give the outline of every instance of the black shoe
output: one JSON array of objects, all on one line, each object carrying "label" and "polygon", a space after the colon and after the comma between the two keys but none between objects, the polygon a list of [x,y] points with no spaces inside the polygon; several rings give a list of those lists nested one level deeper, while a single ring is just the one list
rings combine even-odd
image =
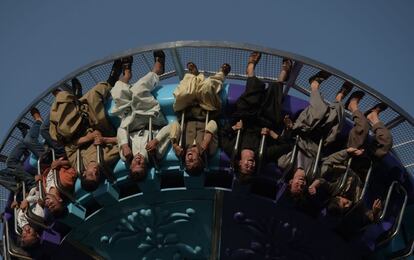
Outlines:
[{"label": "black shoe", "polygon": [[23,137],[24,138],[27,134],[27,133],[30,128],[30,126],[22,122],[18,122],[16,126],[21,132]]},{"label": "black shoe", "polygon": [[116,59],[118,60],[115,60],[112,66],[111,71],[107,80],[107,84],[108,83],[112,86],[114,86],[116,82],[117,81],[118,81],[120,76],[122,72],[122,63],[121,59]]},{"label": "black shoe", "polygon": [[310,85],[313,81],[317,81],[320,84],[325,80],[331,76],[332,75],[328,72],[324,71],[319,71],[318,73],[309,78],[309,81]]},{"label": "black shoe", "polygon": [[74,79],[73,77],[71,81],[72,85],[72,93],[77,97],[75,98],[80,99],[82,96],[82,86],[79,80],[75,77]]},{"label": "black shoe", "polygon": [[129,71],[132,67],[133,60],[133,56],[126,56],[128,57],[121,58],[121,61],[123,70],[129,69]]}]

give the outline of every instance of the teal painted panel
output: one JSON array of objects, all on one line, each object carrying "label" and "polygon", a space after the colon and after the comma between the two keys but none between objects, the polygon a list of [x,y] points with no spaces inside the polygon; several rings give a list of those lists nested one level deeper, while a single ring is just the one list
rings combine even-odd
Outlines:
[{"label": "teal painted panel", "polygon": [[91,247],[102,256],[109,259],[207,259],[211,253],[214,195],[215,191],[193,191],[184,190],[178,191],[155,192],[146,196],[136,196],[119,201],[116,205],[106,207],[90,217],[70,234],[68,239],[75,239],[83,244]]}]

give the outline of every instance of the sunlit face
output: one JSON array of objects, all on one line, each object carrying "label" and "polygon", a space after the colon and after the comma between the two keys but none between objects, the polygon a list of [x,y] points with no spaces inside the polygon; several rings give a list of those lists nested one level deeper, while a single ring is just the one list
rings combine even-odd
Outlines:
[{"label": "sunlit face", "polygon": [[97,182],[99,179],[100,172],[99,171],[99,167],[97,163],[95,162],[90,162],[87,166],[84,172],[83,171],[83,175],[87,181],[88,180],[89,180]]},{"label": "sunlit face", "polygon": [[25,244],[27,245],[34,244],[37,240],[39,236],[35,229],[28,224],[24,226],[23,225],[22,231],[21,238],[24,243]]},{"label": "sunlit face", "polygon": [[55,214],[62,211],[63,209],[63,200],[59,197],[53,194],[50,194],[50,193],[46,195],[45,201],[45,205],[52,214]]},{"label": "sunlit face", "polygon": [[201,160],[199,150],[196,145],[192,147],[190,147],[186,150],[185,157],[185,163],[186,169],[190,170],[190,171],[199,167],[201,162],[199,161]]},{"label": "sunlit face", "polygon": [[239,162],[239,170],[241,174],[247,175],[251,175],[254,173],[255,169],[255,155],[253,151],[249,149],[245,149],[241,151],[241,158]]},{"label": "sunlit face", "polygon": [[338,204],[339,208],[343,209],[347,209],[351,207],[352,205],[352,201],[346,198],[341,196],[337,196],[336,198],[338,199]]},{"label": "sunlit face", "polygon": [[140,178],[144,176],[146,172],[146,165],[144,156],[141,154],[139,153],[135,155],[130,164],[130,168],[131,174],[135,176]]},{"label": "sunlit face", "polygon": [[289,181],[290,185],[290,192],[293,194],[298,195],[302,193],[303,193],[307,183],[306,182],[305,173],[303,169],[299,168],[295,171],[293,178]]}]

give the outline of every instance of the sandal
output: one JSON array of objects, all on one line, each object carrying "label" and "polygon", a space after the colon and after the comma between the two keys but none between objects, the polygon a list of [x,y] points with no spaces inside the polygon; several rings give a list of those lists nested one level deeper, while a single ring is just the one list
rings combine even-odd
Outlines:
[{"label": "sandal", "polygon": [[128,69],[129,70],[131,70],[132,65],[133,61],[133,57],[132,56],[129,56],[121,58],[122,67],[124,71]]},{"label": "sandal", "polygon": [[348,99],[345,104],[345,108],[347,109],[349,105],[351,100],[354,99],[358,99],[358,104],[360,100],[364,97],[365,93],[362,91],[358,91],[360,90],[353,92]]},{"label": "sandal", "polygon": [[153,52],[154,59],[154,63],[158,62],[162,65],[162,69],[160,73],[160,74],[164,74],[165,70],[165,54],[162,50],[158,50]]},{"label": "sandal", "polygon": [[249,57],[248,60],[248,64],[251,63],[255,65],[260,61],[261,57],[261,53],[259,52],[255,52],[257,51],[253,52],[252,52]]},{"label": "sandal", "polygon": [[197,66],[192,62],[188,62],[187,64],[187,68],[189,72],[190,73],[197,76],[199,73]]},{"label": "sandal", "polygon": [[122,59],[119,59],[115,60],[112,66],[110,74],[110,77],[116,77],[120,78],[119,77],[122,72]]},{"label": "sandal", "polygon": [[318,73],[314,75],[309,78],[309,81],[310,85],[313,81],[317,81],[320,84],[325,80],[331,76],[332,75],[328,72],[324,71],[319,71]]},{"label": "sandal", "polygon": [[368,110],[364,113],[365,116],[369,115],[372,111],[377,109],[379,110],[378,114],[383,111],[387,109],[388,107],[388,105],[386,103],[382,102],[375,105],[375,106]]},{"label": "sandal", "polygon": [[221,67],[221,71],[223,72],[225,76],[227,76],[231,70],[231,66],[227,63],[224,63]]},{"label": "sandal", "polygon": [[71,82],[72,86],[72,91],[76,98],[80,99],[82,96],[82,86],[79,80],[75,77],[76,78],[72,78]]}]

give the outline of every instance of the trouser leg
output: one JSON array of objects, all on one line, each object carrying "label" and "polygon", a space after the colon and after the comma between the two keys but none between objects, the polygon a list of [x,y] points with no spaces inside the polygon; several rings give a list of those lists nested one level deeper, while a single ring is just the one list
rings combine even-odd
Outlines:
[{"label": "trouser leg", "polygon": [[110,95],[110,91],[112,86],[107,83],[100,83],[94,87],[90,90],[83,96],[81,100],[85,100],[88,104],[88,114],[90,127],[97,130],[101,131],[106,136],[114,136],[116,132],[112,125],[109,122],[106,117],[105,109],[104,104],[108,99]]},{"label": "trouser leg", "polygon": [[30,129],[23,142],[24,144],[30,152],[32,152],[35,157],[38,158],[44,153],[44,149],[43,145],[39,142],[40,129],[42,122],[40,121],[35,121]]},{"label": "trouser leg", "polygon": [[221,90],[223,82],[225,77],[223,72],[219,72],[214,75],[208,78],[202,83],[200,87],[197,91],[197,100],[199,101],[200,107],[207,111],[221,111],[221,100],[219,94]]},{"label": "trouser leg", "polygon": [[393,143],[392,136],[390,130],[386,128],[383,122],[378,122],[372,126],[372,131],[374,132],[375,138],[375,139],[371,146],[371,150],[374,156],[378,158],[381,158],[387,154],[392,147]]},{"label": "trouser leg", "polygon": [[236,109],[235,116],[241,118],[247,118],[252,117],[257,119],[257,116],[260,110],[265,94],[265,84],[260,80],[254,76],[247,78],[245,91],[243,93],[236,102]]},{"label": "trouser leg", "polygon": [[318,121],[323,119],[328,109],[328,105],[324,102],[319,90],[312,90],[310,95],[309,106],[307,109],[311,120],[316,120]]},{"label": "trouser leg", "polygon": [[183,79],[174,91],[173,96],[174,94],[175,100],[173,106],[174,111],[177,112],[182,111],[187,108],[197,104],[197,87],[198,89],[200,82],[201,84],[201,79],[194,75],[189,73],[186,73]]},{"label": "trouser leg", "polygon": [[259,114],[259,119],[261,122],[262,126],[273,129],[276,129],[280,125],[281,121],[282,102],[283,94],[283,84],[279,83],[274,84],[270,85],[266,92],[265,98],[261,106],[261,110]]},{"label": "trouser leg", "polygon": [[26,146],[22,143],[18,143],[11,151],[7,159],[6,164],[8,168],[16,168],[20,166],[21,164],[20,159],[21,161],[22,156],[27,152],[27,150]]},{"label": "trouser leg", "polygon": [[63,146],[59,144],[51,138],[49,131],[50,126],[50,122],[49,115],[43,122],[40,128],[40,133],[41,135],[44,139],[46,144],[50,147],[54,149],[57,157],[62,157],[60,156],[64,155],[65,151]]},{"label": "trouser leg", "polygon": [[368,135],[369,129],[369,125],[368,121],[361,111],[357,110],[353,112],[353,116],[354,126],[351,130],[349,134],[347,147],[360,148],[362,147],[365,142]]}]

